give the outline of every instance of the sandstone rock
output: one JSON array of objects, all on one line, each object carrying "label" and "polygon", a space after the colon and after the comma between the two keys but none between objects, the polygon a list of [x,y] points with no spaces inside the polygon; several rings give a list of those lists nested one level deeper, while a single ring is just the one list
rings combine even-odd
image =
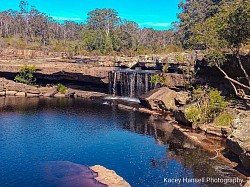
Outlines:
[{"label": "sandstone rock", "polygon": [[56,91],[56,88],[52,87],[39,87],[38,89],[40,93],[44,94],[49,92]]},{"label": "sandstone rock", "polygon": [[14,95],[18,92],[16,91],[6,91],[6,95],[11,96],[16,96]]},{"label": "sandstone rock", "polygon": [[221,131],[221,127],[214,126],[210,124],[211,125],[207,125],[206,130],[206,131],[208,134],[212,134],[218,136],[222,136]]},{"label": "sandstone rock", "polygon": [[74,90],[70,88],[66,90],[68,91],[65,92],[65,96],[68,97],[73,97],[75,94],[75,90]]},{"label": "sandstone rock", "polygon": [[250,121],[250,111],[245,112],[241,113],[238,115],[238,119],[234,120],[234,123],[237,123],[232,125],[236,128],[232,133],[226,140],[226,145],[229,150],[235,154],[238,155],[240,160],[242,164],[245,168],[246,169],[250,171],[250,125],[249,127]]},{"label": "sandstone rock", "polygon": [[129,110],[136,110],[134,107],[125,105],[123,104],[118,104],[118,108],[120,109]]},{"label": "sandstone rock", "polygon": [[172,110],[176,108],[175,102],[176,92],[166,87],[162,87],[162,88],[155,89],[143,95],[139,98],[142,105],[151,109],[156,110]]},{"label": "sandstone rock", "polygon": [[98,165],[90,167],[90,169],[97,173],[98,173],[98,177],[94,179],[108,186],[109,187],[131,187],[129,183],[124,180],[123,178],[116,174],[116,172],[112,170],[106,169],[105,167]]},{"label": "sandstone rock", "polygon": [[54,92],[51,92],[43,94],[44,97],[52,97],[56,94]]},{"label": "sandstone rock", "polygon": [[40,94],[40,92],[38,88],[34,86],[25,85],[25,89],[27,93],[36,94]]},{"label": "sandstone rock", "polygon": [[39,97],[39,94],[37,94],[27,93],[26,96],[29,97]]},{"label": "sandstone rock", "polygon": [[101,99],[107,96],[107,94],[96,92],[82,91],[76,91],[75,93],[77,97],[79,97],[87,99]]},{"label": "sandstone rock", "polygon": [[0,96],[5,96],[6,94],[5,90],[4,92],[3,90],[1,93],[0,91]]},{"label": "sandstone rock", "polygon": [[228,137],[232,132],[231,128],[229,127],[224,127],[216,126],[212,124],[208,124],[210,125],[207,125],[205,130],[207,133],[222,137]]},{"label": "sandstone rock", "polygon": [[26,93],[24,92],[19,92],[14,95],[17,97],[25,97],[26,95]]},{"label": "sandstone rock", "polygon": [[25,86],[25,84],[19,83],[17,83],[13,81],[8,80],[6,83],[5,87],[6,89],[7,90],[19,92],[25,92],[26,91]]},{"label": "sandstone rock", "polygon": [[4,91],[5,89],[3,84],[1,85],[0,86],[0,92]]},{"label": "sandstone rock", "polygon": [[53,96],[56,97],[65,97],[65,94],[59,93],[57,93]]},{"label": "sandstone rock", "polygon": [[38,89],[40,93],[40,96],[48,97],[52,97],[58,92],[56,88],[54,87],[39,87]]},{"label": "sandstone rock", "polygon": [[177,92],[175,100],[178,105],[186,105],[191,99],[191,98],[188,92],[180,91],[182,92]]},{"label": "sandstone rock", "polygon": [[250,178],[249,176],[245,184],[244,183],[244,187],[250,187]]}]

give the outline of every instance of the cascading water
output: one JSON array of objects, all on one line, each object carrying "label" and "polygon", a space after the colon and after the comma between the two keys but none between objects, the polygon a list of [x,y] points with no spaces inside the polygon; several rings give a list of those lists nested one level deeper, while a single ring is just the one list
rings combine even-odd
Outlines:
[{"label": "cascading water", "polygon": [[156,73],[155,71],[151,71],[133,70],[116,70],[111,72],[110,71],[109,77],[110,93],[114,95],[115,96],[120,95],[118,96],[130,97],[134,97],[139,96],[155,88],[157,86],[149,81],[151,81],[151,77]]}]

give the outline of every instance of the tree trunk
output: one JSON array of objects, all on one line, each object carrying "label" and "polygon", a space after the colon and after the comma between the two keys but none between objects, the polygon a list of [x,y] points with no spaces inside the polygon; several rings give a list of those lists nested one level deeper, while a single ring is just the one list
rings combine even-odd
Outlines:
[{"label": "tree trunk", "polygon": [[225,78],[231,82],[236,84],[250,91],[250,87],[243,84],[229,77],[224,70],[223,70],[217,65],[215,66],[224,74],[224,78]]},{"label": "tree trunk", "polygon": [[[216,65],[217,69],[218,69],[224,74],[224,78],[228,77],[228,76],[225,71],[220,68],[220,66]],[[237,89],[233,83],[231,83],[233,82],[229,80],[230,83],[233,88],[236,95],[238,95],[238,93]]]},{"label": "tree trunk", "polygon": [[250,86],[250,81],[249,76],[246,71],[243,65],[242,64],[239,53],[238,54],[237,52],[236,57],[238,61],[238,63],[240,67],[243,72],[246,79],[248,83],[248,86]]}]

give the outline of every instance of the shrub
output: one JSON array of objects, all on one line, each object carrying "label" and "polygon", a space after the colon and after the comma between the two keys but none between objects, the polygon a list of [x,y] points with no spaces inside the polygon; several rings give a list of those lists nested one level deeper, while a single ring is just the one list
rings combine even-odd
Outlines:
[{"label": "shrub", "polygon": [[215,125],[220,126],[230,126],[234,117],[233,114],[227,113],[229,112],[223,112],[225,113],[221,113],[218,117],[215,118],[214,123]]},{"label": "shrub", "polygon": [[33,74],[34,74],[35,70],[36,72],[36,68],[37,67],[33,66],[24,65],[21,69],[17,75],[16,75],[14,80],[17,82],[23,83],[29,85],[34,85],[36,81],[36,79]]},{"label": "shrub", "polygon": [[63,94],[66,92],[67,88],[67,87],[61,84],[58,84],[56,87],[57,91]]},{"label": "shrub", "polygon": [[180,63],[184,63],[186,59],[184,58],[186,57],[178,55],[174,58],[176,58],[176,61]]},{"label": "shrub", "polygon": [[215,120],[215,118],[219,116],[229,104],[230,103],[226,102],[224,96],[221,95],[221,92],[215,89],[211,88],[206,89],[198,88],[193,91],[193,99],[194,103],[185,108],[185,114],[188,119],[195,124],[200,123],[209,123]]},{"label": "shrub", "polygon": [[162,74],[156,74],[152,76],[150,81],[151,83],[160,84],[165,86],[169,86],[170,84],[170,78],[169,76],[165,74],[166,75]]}]

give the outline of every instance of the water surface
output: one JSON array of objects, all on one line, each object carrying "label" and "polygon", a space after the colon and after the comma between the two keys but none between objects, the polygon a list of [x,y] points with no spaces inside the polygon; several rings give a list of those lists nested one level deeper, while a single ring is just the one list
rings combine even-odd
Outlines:
[{"label": "water surface", "polygon": [[[48,167],[54,168],[55,172],[62,172],[60,168],[53,166],[56,163],[73,163],[77,165],[90,166],[98,164],[115,171],[134,187],[189,186],[214,186],[214,184],[208,183],[182,183],[179,185],[175,183],[168,183],[164,182],[164,178],[187,178],[218,177],[225,178],[240,177],[235,171],[226,164],[219,160],[212,160],[208,158],[214,157],[200,148],[195,146],[185,137],[178,131],[174,129],[169,125],[165,124],[165,132],[156,128],[156,123],[163,123],[160,121],[156,121],[152,116],[132,111],[125,111],[117,109],[116,107],[77,99],[68,99],[62,98],[58,99],[18,98],[0,98],[0,182],[1,186],[61,186],[48,176]],[[226,186],[221,183],[216,186]],[[64,175],[56,177],[60,177],[64,180]],[[71,186],[69,182],[66,186]],[[73,180],[71,185],[74,186]],[[75,172],[76,170],[69,168]]]}]

